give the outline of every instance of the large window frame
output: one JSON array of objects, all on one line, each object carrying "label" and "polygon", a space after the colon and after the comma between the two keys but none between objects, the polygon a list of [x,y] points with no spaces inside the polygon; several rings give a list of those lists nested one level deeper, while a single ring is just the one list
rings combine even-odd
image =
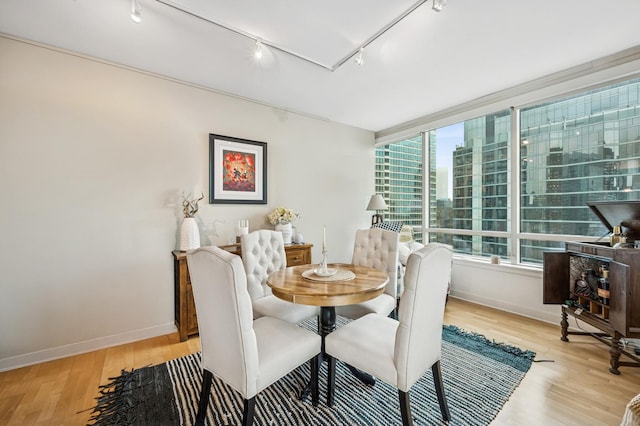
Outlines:
[{"label": "large window frame", "polygon": [[[422,224],[415,230],[416,235],[423,236],[425,241],[442,241],[447,236],[462,236],[486,238],[504,238],[508,242],[509,248],[507,256],[501,256],[503,261],[510,264],[537,267],[541,267],[541,262],[522,260],[523,245],[539,242],[541,247],[545,247],[550,250],[561,249],[566,241],[598,241],[605,235],[598,236],[567,233],[546,233],[522,232],[522,213],[521,209],[523,201],[522,186],[523,157],[523,145],[520,143],[524,133],[521,128],[521,111],[549,103],[558,102],[565,98],[572,96],[579,96],[590,91],[596,91],[606,88],[616,82],[611,81],[573,94],[562,94],[537,102],[510,108],[510,137],[508,143],[508,156],[509,162],[507,171],[510,182],[508,186],[508,199],[512,206],[508,210],[508,220],[510,224],[506,231],[461,229],[433,226],[432,217],[435,213],[436,209],[432,202],[431,190],[436,186],[432,181],[435,177],[433,173],[423,170],[422,176],[423,180],[422,202],[423,206]],[[430,147],[431,132],[440,127],[461,122],[452,120],[447,121],[441,119],[436,125],[423,127],[426,129],[410,135],[406,135],[392,142],[378,143],[376,147],[395,143],[412,138],[421,137],[423,146],[423,165],[429,165],[433,161],[434,150]],[[456,256],[471,257],[479,257],[472,254],[457,253]],[[479,255],[487,260],[491,256],[485,255]],[[634,82],[633,78],[622,83]],[[393,214],[388,220],[395,220]],[[640,139],[636,139],[633,143],[637,143]]]}]

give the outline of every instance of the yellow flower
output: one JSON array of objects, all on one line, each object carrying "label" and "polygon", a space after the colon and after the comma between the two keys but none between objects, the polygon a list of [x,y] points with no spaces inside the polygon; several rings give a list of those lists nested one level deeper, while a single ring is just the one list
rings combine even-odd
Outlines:
[{"label": "yellow flower", "polygon": [[299,214],[298,214],[291,210],[283,207],[278,207],[268,214],[267,218],[272,225],[289,223],[298,218],[299,218]]}]

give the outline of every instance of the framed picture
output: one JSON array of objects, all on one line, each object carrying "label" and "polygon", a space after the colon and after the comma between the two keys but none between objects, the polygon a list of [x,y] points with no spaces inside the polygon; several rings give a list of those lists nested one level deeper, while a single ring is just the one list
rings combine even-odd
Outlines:
[{"label": "framed picture", "polygon": [[210,204],[216,203],[247,204],[267,204],[267,143],[213,134],[209,134],[210,191]]}]

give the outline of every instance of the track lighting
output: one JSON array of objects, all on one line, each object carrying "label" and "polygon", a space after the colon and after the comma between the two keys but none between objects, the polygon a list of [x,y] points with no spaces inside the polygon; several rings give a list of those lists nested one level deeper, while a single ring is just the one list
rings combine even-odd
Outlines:
[{"label": "track lighting", "polygon": [[363,66],[364,62],[363,53],[363,47],[361,47],[356,55],[354,59],[355,63],[359,66]]},{"label": "track lighting", "polygon": [[141,16],[141,12],[142,8],[140,2],[139,4],[139,0],[132,0],[131,3],[131,18],[135,23],[139,23],[142,21]]},{"label": "track lighting", "polygon": [[434,11],[441,12],[445,5],[447,0],[433,0],[433,4],[432,8]]},{"label": "track lighting", "polygon": [[261,39],[257,38],[259,39],[256,39],[254,53],[254,57],[259,60],[262,58],[263,54],[263,47]]},{"label": "track lighting", "polygon": [[[190,10],[186,9],[177,3],[189,3],[187,2],[179,2],[175,0],[155,0],[154,4],[158,3],[186,14],[192,17],[224,29],[246,38],[255,42],[255,48],[253,53],[256,60],[261,60],[264,53],[264,45],[269,48],[269,53],[274,52],[280,52],[286,54],[315,65],[332,72],[335,71],[353,58],[359,66],[363,66],[364,62],[363,53],[363,48],[372,43],[412,13],[430,0],[418,0],[387,24],[365,40],[355,45],[361,47],[357,50],[351,50],[335,63],[333,65],[324,63],[302,55],[268,40],[263,41],[254,34],[234,28],[223,23],[200,15]],[[140,4],[141,0],[132,0],[132,10],[131,17],[134,22],[141,22],[141,12],[142,8]],[[443,8],[447,0],[433,0],[433,9],[439,11]]]}]

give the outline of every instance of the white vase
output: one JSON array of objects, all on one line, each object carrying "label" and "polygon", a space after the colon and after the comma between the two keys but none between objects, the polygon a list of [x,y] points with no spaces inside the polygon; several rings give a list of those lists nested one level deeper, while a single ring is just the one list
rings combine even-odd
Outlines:
[{"label": "white vase", "polygon": [[291,244],[292,240],[293,228],[291,223],[287,223],[283,224],[278,224],[275,226],[275,230],[281,232],[283,237],[284,243],[287,244]]},{"label": "white vase", "polygon": [[200,236],[198,226],[196,222],[195,218],[184,218],[181,226],[180,235],[180,239],[179,250],[184,251],[199,248],[200,246]]},{"label": "white vase", "polygon": [[296,244],[302,244],[304,240],[303,238],[303,234],[300,233],[296,231],[296,233],[295,231],[292,238],[292,242]]}]

